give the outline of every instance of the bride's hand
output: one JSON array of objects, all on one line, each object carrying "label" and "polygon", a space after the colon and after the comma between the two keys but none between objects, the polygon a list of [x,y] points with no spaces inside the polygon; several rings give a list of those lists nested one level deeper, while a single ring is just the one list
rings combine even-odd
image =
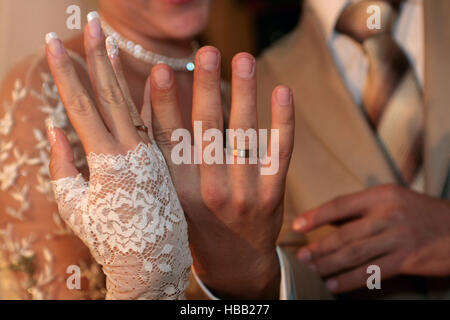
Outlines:
[{"label": "bride's hand", "polygon": [[81,140],[86,153],[90,172],[89,182],[85,181],[73,164],[73,156],[69,142],[62,131],[49,124],[48,133],[51,146],[51,159],[50,168],[55,196],[61,216],[89,248],[97,262],[102,265],[107,278],[107,298],[114,299],[148,298],[153,299],[171,299],[182,298],[187,285],[190,267],[192,261],[188,245],[187,224],[170,177],[165,161],[156,144],[152,142],[148,135],[135,127],[143,124],[132,102],[121,71],[117,48],[108,37],[108,51],[105,45],[105,41],[98,17],[94,16],[85,28],[85,45],[90,79],[96,95],[96,103],[92,101],[77,75],[70,58],[61,41],[53,34],[47,36],[47,58],[51,71],[70,120]]}]

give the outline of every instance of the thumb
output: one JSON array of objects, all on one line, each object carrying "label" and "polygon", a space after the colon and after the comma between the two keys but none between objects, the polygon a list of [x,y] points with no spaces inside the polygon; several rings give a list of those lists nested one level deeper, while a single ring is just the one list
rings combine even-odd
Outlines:
[{"label": "thumb", "polygon": [[51,179],[53,180],[57,180],[68,177],[76,177],[79,173],[74,164],[74,156],[69,142],[67,138],[61,129],[54,127],[53,121],[50,117],[46,122],[47,128],[47,136],[50,143],[51,148],[50,155],[50,162],[49,166]]}]

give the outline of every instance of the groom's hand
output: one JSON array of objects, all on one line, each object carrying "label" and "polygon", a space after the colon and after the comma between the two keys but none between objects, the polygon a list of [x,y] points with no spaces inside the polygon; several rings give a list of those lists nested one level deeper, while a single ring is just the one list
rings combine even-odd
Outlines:
[{"label": "groom's hand", "polygon": [[367,267],[374,264],[380,267],[382,280],[401,274],[425,276],[448,276],[450,272],[450,202],[417,193],[398,186],[388,185],[373,188],[354,194],[341,197],[301,215],[294,223],[293,228],[299,232],[308,232],[326,224],[339,223],[339,228],[320,240],[310,244],[299,251],[299,259],[307,263],[322,276],[328,279],[327,284],[330,290],[336,293],[340,293],[364,287],[368,276]]},{"label": "groom's hand", "polygon": [[[172,141],[172,133],[183,125],[178,105],[173,72],[167,66],[159,65],[153,68],[151,78],[151,95],[154,135],[169,165],[174,182],[188,220],[191,249],[194,259],[194,267],[197,274],[207,287],[222,298],[279,298],[280,268],[276,251],[276,240],[281,228],[283,217],[283,200],[285,188],[285,179],[293,147],[294,125],[294,110],[291,91],[287,87],[280,86],[274,90],[272,100],[272,129],[279,129],[279,153],[273,152],[272,157],[279,156],[279,171],[274,175],[260,175],[260,164],[224,164],[206,164],[204,159],[200,165],[189,164],[175,165],[171,157],[173,148],[180,141]],[[204,47],[197,53],[194,80],[194,90],[192,114],[192,121],[202,121],[203,135],[207,129],[215,129],[223,133],[224,125],[221,94],[220,57],[219,51],[212,47]],[[255,59],[250,54],[240,53],[233,60],[232,102],[229,129],[258,129],[256,95]],[[197,140],[201,154],[211,144]]]}]

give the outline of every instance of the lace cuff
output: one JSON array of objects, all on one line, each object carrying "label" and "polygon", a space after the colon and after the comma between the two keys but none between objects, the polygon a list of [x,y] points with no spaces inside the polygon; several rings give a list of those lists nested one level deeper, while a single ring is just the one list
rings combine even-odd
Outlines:
[{"label": "lace cuff", "polygon": [[125,155],[99,155],[91,153],[87,158],[90,171],[90,180],[88,184],[81,176],[65,178],[52,182],[54,192],[61,216],[90,249],[97,262],[102,265],[107,279],[107,299],[176,299],[183,298],[188,281],[192,260],[188,245],[187,224],[166,164],[162,155],[156,144],[141,144]]}]

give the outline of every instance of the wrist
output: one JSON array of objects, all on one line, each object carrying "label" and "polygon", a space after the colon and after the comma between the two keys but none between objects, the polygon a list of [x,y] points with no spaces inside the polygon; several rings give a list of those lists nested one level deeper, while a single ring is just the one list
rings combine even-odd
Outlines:
[{"label": "wrist", "polygon": [[223,264],[218,267],[213,267],[203,268],[195,266],[196,274],[207,288],[216,296],[222,299],[279,299],[281,276],[280,264],[277,252],[275,249],[267,255],[261,255],[256,259],[252,259],[246,258],[246,260],[233,263]]}]

